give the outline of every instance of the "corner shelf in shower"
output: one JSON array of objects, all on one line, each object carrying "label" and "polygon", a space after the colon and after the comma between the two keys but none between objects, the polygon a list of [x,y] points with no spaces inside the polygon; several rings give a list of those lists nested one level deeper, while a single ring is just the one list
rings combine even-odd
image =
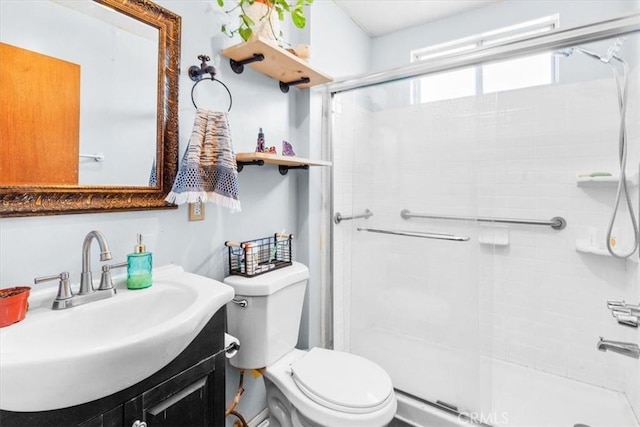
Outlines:
[{"label": "corner shelf in shower", "polygon": [[331,82],[332,78],[314,69],[305,61],[286,50],[274,45],[264,38],[259,37],[246,43],[241,43],[222,50],[222,54],[230,59],[230,64],[233,71],[238,74],[243,73],[244,65],[248,65],[255,70],[272,78],[279,81],[281,91],[285,93],[289,91],[289,86],[295,86],[301,89],[325,83]]},{"label": "corner shelf in shower", "polygon": [[281,175],[286,175],[289,169],[307,169],[311,166],[330,166],[333,164],[327,161],[311,160],[304,158],[292,156],[285,156],[273,154],[256,152],[244,152],[240,153],[236,153],[236,160],[238,167],[238,172],[242,171],[243,167],[247,165],[256,165],[260,166],[267,164],[277,165]]},{"label": "corner shelf in shower", "polygon": [[[577,186],[592,187],[610,187],[617,186],[620,179],[619,175],[613,175],[611,176],[602,176],[588,177],[577,176],[576,180]],[[627,177],[627,185],[634,186],[638,185],[638,174],[634,174]]]},{"label": "corner shelf in shower", "polygon": [[[587,239],[576,239],[576,251],[582,253],[592,254],[600,256],[603,256],[615,259],[620,259],[614,257],[610,254],[606,248],[601,248],[591,245]],[[624,259],[627,261],[631,261],[637,264],[638,258],[636,252],[631,256]]]},{"label": "corner shelf in shower", "polygon": [[587,239],[576,239],[576,250],[577,252],[593,254],[603,256],[613,257],[606,248],[601,248],[591,245]]}]

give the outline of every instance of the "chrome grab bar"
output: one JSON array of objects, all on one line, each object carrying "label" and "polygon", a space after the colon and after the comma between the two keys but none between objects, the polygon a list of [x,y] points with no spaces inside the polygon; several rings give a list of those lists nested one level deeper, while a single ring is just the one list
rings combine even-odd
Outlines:
[{"label": "chrome grab bar", "polygon": [[423,232],[415,231],[390,230],[386,230],[370,228],[357,228],[358,231],[364,231],[368,232],[413,237],[432,239],[442,240],[457,241],[469,241],[471,237],[465,236],[458,236],[446,233]]},{"label": "chrome grab bar", "polygon": [[337,212],[334,216],[334,222],[339,225],[341,221],[346,220],[350,220],[354,219],[363,218],[367,219],[372,216],[373,216],[373,211],[372,213],[369,209],[365,209],[365,211],[363,214],[348,216],[343,216],[341,213]]},{"label": "chrome grab bar", "polygon": [[400,216],[404,219],[417,218],[422,218],[448,220],[471,221],[483,222],[500,223],[515,224],[534,225],[549,226],[554,229],[559,230],[564,229],[567,224],[566,220],[562,217],[558,216],[554,217],[549,220],[534,220],[526,219],[504,218],[476,217],[441,215],[434,215],[418,213],[411,213],[408,209],[404,209],[400,212]]}]

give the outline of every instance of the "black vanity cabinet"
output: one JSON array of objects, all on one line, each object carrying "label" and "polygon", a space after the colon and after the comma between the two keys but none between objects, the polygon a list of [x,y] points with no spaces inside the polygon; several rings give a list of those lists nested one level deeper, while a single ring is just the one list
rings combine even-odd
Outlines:
[{"label": "black vanity cabinet", "polygon": [[175,427],[179,426],[192,427],[224,427],[225,395],[225,368],[226,360],[224,352],[225,310],[223,306],[212,318],[197,336],[179,356],[162,369],[150,377],[124,390],[96,401],[64,409],[28,413],[22,412],[0,411],[0,426],[5,427],[77,426],[82,427],[143,427],[144,423],[149,427]]},{"label": "black vanity cabinet", "polygon": [[182,426],[197,427],[220,426],[224,425],[224,420],[216,420],[211,406],[215,401],[215,357],[213,356],[188,370],[140,395],[124,404],[124,426],[134,426],[136,421],[145,421],[148,427],[165,427]]}]

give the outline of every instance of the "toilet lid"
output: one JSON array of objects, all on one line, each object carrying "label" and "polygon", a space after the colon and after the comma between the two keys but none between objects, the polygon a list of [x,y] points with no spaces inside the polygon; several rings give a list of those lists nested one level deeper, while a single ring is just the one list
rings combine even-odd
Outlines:
[{"label": "toilet lid", "polygon": [[348,353],[318,348],[313,348],[305,356],[291,364],[292,375],[295,383],[304,394],[315,402],[328,408],[351,413],[365,413],[372,412],[386,405],[392,396],[393,387],[389,376],[380,366],[362,357]]}]

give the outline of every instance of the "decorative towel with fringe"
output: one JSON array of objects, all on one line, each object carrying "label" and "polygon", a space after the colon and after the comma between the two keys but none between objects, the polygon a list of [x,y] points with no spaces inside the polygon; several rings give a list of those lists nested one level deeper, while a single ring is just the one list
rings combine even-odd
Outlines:
[{"label": "decorative towel with fringe", "polygon": [[214,112],[198,108],[196,114],[193,130],[186,150],[183,156],[172,190],[164,200],[176,204],[192,203],[200,201],[205,202],[209,201],[228,208],[233,212],[240,211],[241,207],[238,195],[238,178],[236,161],[231,140],[227,112]]}]

